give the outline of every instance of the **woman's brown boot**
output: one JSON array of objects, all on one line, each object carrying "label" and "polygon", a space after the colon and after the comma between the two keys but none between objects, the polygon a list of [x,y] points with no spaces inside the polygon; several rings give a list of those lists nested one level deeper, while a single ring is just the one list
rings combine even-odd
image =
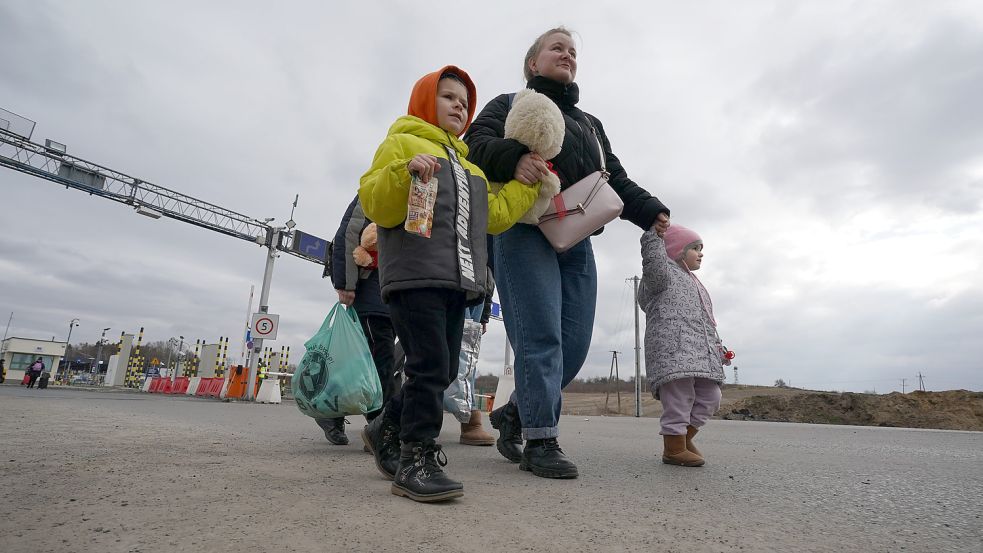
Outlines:
[{"label": "woman's brown boot", "polygon": [[494,445],[496,440],[495,437],[484,431],[481,418],[481,412],[477,410],[472,410],[469,422],[461,424],[461,430],[460,443],[467,445],[486,446]]},{"label": "woman's brown boot", "polygon": [[692,426],[687,426],[686,445],[686,449],[690,452],[702,458],[703,456],[701,452],[693,445],[693,438],[700,430],[696,427]]},{"label": "woman's brown boot", "polygon": [[698,467],[704,465],[705,462],[703,458],[687,450],[686,445],[686,435],[664,435],[664,451],[662,459],[664,463],[669,464],[690,467]]}]

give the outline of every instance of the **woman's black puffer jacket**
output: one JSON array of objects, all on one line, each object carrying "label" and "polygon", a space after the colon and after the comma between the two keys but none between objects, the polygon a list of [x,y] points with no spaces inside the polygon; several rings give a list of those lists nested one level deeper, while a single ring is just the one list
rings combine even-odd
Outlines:
[{"label": "woman's black puffer jacket", "polygon": [[[607,170],[610,174],[609,183],[624,202],[624,209],[620,217],[646,230],[653,225],[659,212],[669,214],[668,207],[630,179],[617,157],[611,150],[609,141],[599,120],[576,107],[579,97],[579,89],[576,83],[565,85],[537,75],[526,86],[547,96],[557,104],[564,116],[566,130],[561,152],[551,161],[560,178],[561,188],[565,188],[601,168],[598,146],[592,130],[596,133],[604,149]],[[469,147],[468,159],[480,167],[491,182],[506,182],[513,178],[516,166],[521,156],[529,152],[528,148],[513,139],[504,139],[505,121],[511,106],[511,94],[503,94],[490,101],[472,123],[464,138]]]}]

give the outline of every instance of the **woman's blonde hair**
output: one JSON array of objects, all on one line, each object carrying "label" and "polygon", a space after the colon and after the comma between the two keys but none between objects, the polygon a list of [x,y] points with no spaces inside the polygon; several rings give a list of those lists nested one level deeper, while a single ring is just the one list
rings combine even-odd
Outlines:
[{"label": "woman's blonde hair", "polygon": [[572,32],[563,26],[560,26],[549,30],[539,36],[530,47],[525,57],[523,67],[523,73],[526,81],[531,80],[534,75],[529,67],[529,62],[539,54],[545,41],[550,35],[558,33],[563,34],[573,39]]}]

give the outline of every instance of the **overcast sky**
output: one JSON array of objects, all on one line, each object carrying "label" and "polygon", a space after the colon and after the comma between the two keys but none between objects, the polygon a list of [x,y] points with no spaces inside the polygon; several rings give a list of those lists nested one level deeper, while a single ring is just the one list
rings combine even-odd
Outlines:
[{"label": "overcast sky", "polygon": [[[852,391],[911,389],[920,371],[928,389],[983,388],[983,4],[969,1],[679,2],[417,2],[280,2],[80,2],[0,2],[0,107],[38,122],[33,141],[58,140],[74,155],[259,219],[287,220],[296,193],[298,229],[329,239],[391,121],[403,114],[415,79],[448,63],[464,67],[477,82],[479,110],[491,97],[523,87],[522,56],[539,32],[562,23],[578,33],[581,108],[599,117],[630,176],[672,208],[672,221],[695,229],[704,237],[706,258],[699,275],[710,291],[724,344],[736,351],[741,383],[771,384],[780,377],[795,386]],[[64,340],[70,318],[82,320],[71,340],[95,342],[104,326],[112,337],[146,327],[145,340],[232,338],[230,352],[238,353],[251,284],[259,291],[264,265],[263,248],[173,220],[144,218],[122,205],[0,167],[0,327],[13,312],[9,336]],[[599,297],[592,349],[581,376],[608,375],[612,350],[621,351],[621,375],[633,374],[634,329],[629,277],[640,271],[639,228],[618,221],[593,241],[599,267]],[[337,297],[317,265],[284,254],[276,261],[269,310],[282,316],[276,349],[289,344],[293,363]],[[501,322],[493,322],[483,344],[481,372],[501,372],[505,340]]]}]

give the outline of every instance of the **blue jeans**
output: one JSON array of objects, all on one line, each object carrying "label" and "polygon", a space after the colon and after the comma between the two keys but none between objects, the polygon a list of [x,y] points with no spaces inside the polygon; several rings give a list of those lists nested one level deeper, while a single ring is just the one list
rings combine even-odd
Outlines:
[{"label": "blue jeans", "polygon": [[522,424],[523,437],[528,440],[557,437],[562,398],[561,390],[575,378],[585,361],[591,341],[595,311],[597,282],[596,267],[589,237],[563,254],[556,253],[539,229],[534,225],[517,224],[494,239],[495,275],[501,300],[506,331],[515,353],[516,398]]}]

